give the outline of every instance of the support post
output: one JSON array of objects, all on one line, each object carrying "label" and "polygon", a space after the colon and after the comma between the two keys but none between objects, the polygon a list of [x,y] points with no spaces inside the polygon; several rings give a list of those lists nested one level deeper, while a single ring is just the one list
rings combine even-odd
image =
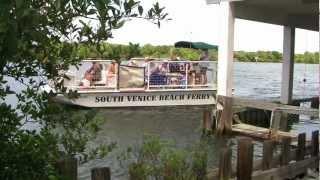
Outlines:
[{"label": "support post", "polygon": [[304,160],[305,156],[305,152],[306,148],[305,149],[306,141],[306,134],[304,133],[302,133],[298,135],[298,143],[296,159],[298,161]]},{"label": "support post", "polygon": [[111,180],[111,175],[110,168],[108,167],[103,167],[101,168],[93,168],[91,171],[91,179],[94,180]]},{"label": "support post", "polygon": [[253,161],[253,147],[252,140],[249,138],[243,138],[239,140],[238,145],[237,167],[237,179],[240,180],[250,180],[252,179]]},{"label": "support post", "polygon": [[262,170],[267,170],[271,168],[272,166],[272,162],[273,154],[274,144],[275,144],[274,142],[269,140],[270,141],[267,141],[263,142],[263,151],[262,166]]},{"label": "support post", "polygon": [[59,175],[64,179],[72,180],[76,180],[78,179],[77,177],[78,163],[76,158],[65,158],[67,159],[62,159],[56,162],[55,166]]},{"label": "support post", "polygon": [[203,126],[203,132],[205,133],[209,133],[211,130],[212,119],[211,118],[211,114],[210,110],[206,109],[204,110],[203,111],[203,124],[202,122]]},{"label": "support post", "polygon": [[281,149],[280,162],[280,166],[284,166],[289,164],[290,158],[290,152],[291,138],[289,137],[283,137],[282,141],[281,142]]},{"label": "support post", "polygon": [[218,95],[228,96],[232,96],[233,66],[233,61],[234,39],[234,25],[235,21],[234,12],[234,8],[232,2],[221,2],[220,7],[220,23],[219,28],[220,26],[220,40],[218,52],[218,73],[217,77],[218,89]]},{"label": "support post", "polygon": [[232,170],[232,152],[230,148],[223,148],[220,156],[219,169],[219,180],[229,180],[231,176]]},{"label": "support post", "polygon": [[[319,131],[313,131],[312,134],[312,156],[315,157],[319,157]],[[319,160],[318,160],[315,166],[316,169],[319,173]]]},{"label": "support post", "polygon": [[294,64],[295,34],[295,28],[293,27],[288,26],[284,26],[283,39],[283,56],[282,73],[281,92],[281,96],[280,100],[282,104],[290,104],[292,100],[293,79],[294,68]]},{"label": "support post", "polygon": [[217,133],[219,135],[227,134],[231,134],[232,132],[232,122],[233,118],[232,105],[232,98],[230,97],[222,96],[218,96],[217,100],[218,104],[219,105],[223,107],[223,109],[221,113],[221,115],[218,120]]}]

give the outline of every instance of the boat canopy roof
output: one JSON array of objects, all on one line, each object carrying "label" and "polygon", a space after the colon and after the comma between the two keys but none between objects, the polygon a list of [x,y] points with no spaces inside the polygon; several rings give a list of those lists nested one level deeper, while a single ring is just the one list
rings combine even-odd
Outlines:
[{"label": "boat canopy roof", "polygon": [[219,46],[209,44],[204,42],[195,42],[183,41],[179,41],[174,44],[174,46],[177,48],[184,48],[201,49],[201,50],[216,49],[217,51],[218,47]]}]

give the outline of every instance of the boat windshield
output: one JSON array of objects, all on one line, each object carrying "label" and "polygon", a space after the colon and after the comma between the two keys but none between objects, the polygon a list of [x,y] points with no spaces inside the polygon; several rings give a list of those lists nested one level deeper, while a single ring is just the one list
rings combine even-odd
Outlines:
[{"label": "boat windshield", "polygon": [[115,61],[107,60],[85,60],[77,67],[70,67],[66,74],[68,78],[64,79],[64,86],[68,89],[78,90],[79,92],[86,91],[128,91],[141,90],[145,91],[186,90],[205,89],[212,90],[216,90],[216,62],[210,61],[181,61],[159,60],[139,60],[134,60],[126,61],[120,64]]}]

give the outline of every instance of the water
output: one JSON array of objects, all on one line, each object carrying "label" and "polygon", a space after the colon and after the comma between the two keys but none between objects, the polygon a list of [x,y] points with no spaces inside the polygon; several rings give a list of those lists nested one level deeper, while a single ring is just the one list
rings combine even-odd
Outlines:
[{"label": "water", "polygon": [[[199,142],[201,138],[201,130],[202,110],[198,108],[175,108],[172,107],[168,108],[128,109],[109,109],[101,110],[99,114],[105,118],[105,122],[98,137],[92,144],[99,144],[104,143],[117,142],[119,147],[106,158],[104,159],[92,161],[80,166],[79,171],[79,179],[90,179],[90,168],[101,166],[109,166],[112,170],[113,179],[120,180],[127,179],[125,171],[120,167],[116,157],[122,150],[129,146],[136,146],[141,143],[145,134],[157,134],[163,139],[173,140],[181,148],[187,148]],[[278,100],[280,96],[281,80],[281,64],[275,63],[235,63],[234,80],[235,95],[241,97],[260,99]],[[295,64],[294,85],[293,94],[294,98],[299,98],[317,96],[319,93],[319,65],[313,65]],[[229,140],[217,139],[213,138],[210,143],[209,162],[210,166],[214,166],[218,163],[220,147],[227,143],[236,144],[234,139]],[[291,131],[296,132],[307,132],[307,136],[310,137],[310,132],[320,127],[319,121],[312,120],[308,117],[302,115],[300,122],[293,125]],[[14,96],[9,96],[6,101],[14,106],[17,102]],[[260,156],[261,145],[258,143],[255,147],[255,152],[256,156]],[[34,124],[27,124],[27,129],[38,129],[40,125]],[[14,83],[13,80],[8,79],[12,87],[16,87],[20,91],[22,87]]]},{"label": "water", "polygon": [[[107,158],[100,160],[93,161],[83,165],[79,169],[79,179],[89,179],[90,175],[90,168],[101,166],[108,166],[112,168],[112,174],[114,179],[127,179],[124,172],[115,158],[121,149],[131,145],[136,145],[141,143],[144,134],[156,134],[165,139],[174,140],[178,147],[183,148],[191,146],[200,141],[201,135],[201,129],[202,111],[198,108],[190,108],[186,109],[176,108],[153,108],[149,109],[136,109],[132,110],[126,109],[111,109],[101,110],[100,114],[107,119],[98,137],[94,142],[96,144],[116,141],[120,147]],[[235,96],[259,99],[278,100],[280,96],[281,80],[281,64],[275,63],[235,63],[234,80]],[[313,65],[295,64],[294,87],[294,98],[317,96],[319,94],[318,85],[319,80],[318,65]],[[292,126],[292,131],[297,132],[307,132],[308,135],[313,129],[319,129],[319,121],[310,120],[308,117],[303,117],[302,121]],[[209,155],[210,167],[217,164],[220,147],[227,141],[215,139],[210,142],[210,150]],[[228,140],[233,144],[235,140]],[[254,153],[259,154],[259,150]]]}]

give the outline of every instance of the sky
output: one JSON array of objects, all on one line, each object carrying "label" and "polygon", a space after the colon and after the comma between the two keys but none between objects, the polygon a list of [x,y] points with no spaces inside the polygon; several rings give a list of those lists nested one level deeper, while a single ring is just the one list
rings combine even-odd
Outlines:
[{"label": "sky", "polygon": [[[219,35],[219,5],[207,5],[205,0],[158,0],[161,6],[165,6],[171,20],[162,22],[160,30],[156,25],[144,20],[132,20],[126,23],[124,27],[114,32],[114,38],[110,40],[111,43],[126,44],[130,42],[142,45],[146,44],[161,45],[173,45],[174,42],[183,40],[190,41],[201,41],[218,45]],[[271,50],[282,51],[283,31],[283,27],[282,26],[237,19],[235,20],[235,38],[234,42],[235,50],[254,51],[260,50],[273,51]],[[296,53],[302,53],[306,51],[314,52],[315,51],[319,51],[319,33],[300,29],[296,29]],[[145,8],[151,7],[155,0],[141,0],[141,1]]]}]

